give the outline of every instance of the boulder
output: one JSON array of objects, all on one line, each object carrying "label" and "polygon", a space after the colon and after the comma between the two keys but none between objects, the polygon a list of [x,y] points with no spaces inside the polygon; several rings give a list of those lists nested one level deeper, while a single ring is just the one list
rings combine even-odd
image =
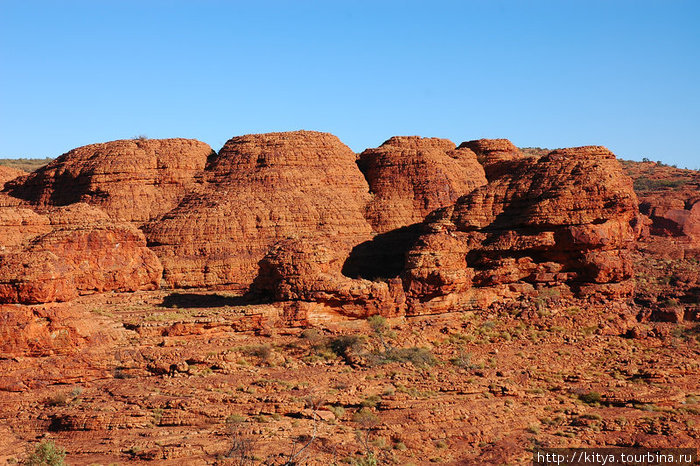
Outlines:
[{"label": "boulder", "polygon": [[395,317],[403,312],[404,294],[399,279],[380,282],[345,277],[341,272],[343,261],[347,254],[340,245],[323,240],[307,239],[289,239],[276,244],[260,262],[259,273],[251,287],[252,293],[279,302],[313,303],[317,306],[306,305],[306,315],[300,317],[297,311],[296,320],[313,321],[315,313],[321,313],[325,315],[336,314],[343,317],[364,318],[378,314],[387,317]]}]

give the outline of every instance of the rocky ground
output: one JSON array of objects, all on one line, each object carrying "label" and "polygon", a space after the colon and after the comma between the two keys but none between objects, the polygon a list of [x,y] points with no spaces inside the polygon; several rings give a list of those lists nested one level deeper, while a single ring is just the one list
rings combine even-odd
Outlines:
[{"label": "rocky ground", "polygon": [[[386,329],[379,322],[359,320],[314,329],[272,328],[265,324],[277,312],[272,305],[239,306],[238,298],[209,292],[178,293],[154,291],[86,296],[70,304],[77,313],[94,322],[113,337],[64,354],[5,359],[0,362],[3,395],[0,416],[8,421],[0,437],[0,458],[8,462],[23,458],[28,447],[49,440],[66,449],[68,464],[103,464],[171,461],[175,464],[240,464],[236,456],[243,451],[253,464],[280,464],[314,438],[296,459],[301,464],[352,463],[373,454],[381,464],[528,464],[534,446],[697,446],[700,439],[700,336],[698,323],[637,322],[638,308],[627,303],[596,305],[550,297],[485,310],[388,320]],[[399,352],[392,348],[422,348]]]}]

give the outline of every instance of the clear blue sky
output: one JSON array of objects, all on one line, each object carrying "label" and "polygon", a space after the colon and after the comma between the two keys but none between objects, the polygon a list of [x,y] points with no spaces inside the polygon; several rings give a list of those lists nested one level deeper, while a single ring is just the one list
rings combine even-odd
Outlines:
[{"label": "clear blue sky", "polygon": [[332,132],[356,151],[377,146],[392,135],[446,136],[455,142],[484,137],[507,137],[520,146],[562,147],[592,144],[606,145],[622,158],[647,158],[700,169],[700,1],[692,0],[422,1],[124,1],[0,1],[0,157],[54,157],[76,146],[145,134],[150,138],[185,137],[201,139],[217,150],[232,136],[254,132],[308,129]]}]

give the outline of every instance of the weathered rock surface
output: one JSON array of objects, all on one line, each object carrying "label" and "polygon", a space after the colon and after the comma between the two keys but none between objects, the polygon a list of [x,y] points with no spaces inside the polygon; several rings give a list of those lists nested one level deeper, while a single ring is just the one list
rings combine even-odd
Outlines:
[{"label": "weathered rock surface", "polygon": [[386,282],[376,282],[345,277],[340,271],[347,253],[341,246],[326,241],[293,239],[280,242],[274,246],[260,262],[260,272],[251,288],[253,292],[273,299],[279,302],[287,302],[287,319],[296,322],[313,322],[317,320],[332,320],[334,316],[365,318],[377,314],[387,317],[398,316],[403,310],[405,299],[400,280],[390,280]]},{"label": "weathered rock surface", "polygon": [[50,354],[72,352],[80,348],[108,343],[120,339],[122,330],[117,329],[110,321],[68,304],[49,304],[29,306],[0,305],[0,355],[5,358],[23,356],[42,356]]},{"label": "weathered rock surface", "polygon": [[459,149],[468,149],[472,151],[476,154],[478,162],[482,165],[489,180],[497,177],[503,174],[509,167],[509,162],[523,158],[521,151],[507,139],[481,139],[464,142],[460,144]]},{"label": "weathered rock surface", "polygon": [[158,254],[165,268],[164,278],[173,287],[222,286],[246,290],[257,274],[259,262],[276,242],[292,236],[300,237],[329,238],[349,246],[370,238],[371,228],[364,217],[364,210],[369,198],[368,185],[355,164],[356,154],[331,134],[307,131],[239,136],[228,141],[217,156],[208,163],[204,177],[204,186],[190,194],[174,209],[159,220],[151,223],[145,229],[150,247]]},{"label": "weathered rock surface", "polygon": [[688,239],[690,243],[700,247],[700,193],[697,199],[683,199],[678,197],[670,196],[666,193],[657,193],[645,196],[640,203],[640,211],[651,219],[649,230],[651,235]]},{"label": "weathered rock surface", "polygon": [[413,137],[392,137],[377,148],[365,150],[358,159],[358,165],[366,178],[373,196],[372,201],[368,206],[367,217],[376,232],[383,233],[423,221],[424,217],[435,209],[453,204],[459,197],[486,183],[484,171],[473,152],[465,147],[457,149],[454,143],[446,139]]},{"label": "weathered rock surface", "polygon": [[5,253],[0,256],[0,303],[41,303],[70,300],[81,294],[108,291],[129,291],[154,289],[159,286],[163,269],[154,253],[146,248],[145,236],[129,223],[113,223],[99,209],[82,204],[77,204],[63,208],[55,208],[46,215],[40,215],[26,209],[16,209],[15,216],[10,216],[12,208],[0,209],[9,218],[6,222],[16,224],[5,227],[11,233],[4,237],[0,246]]},{"label": "weathered rock surface", "polygon": [[[669,249],[678,249],[681,255],[685,254],[696,255],[700,254],[700,206],[700,172],[696,170],[680,169],[673,166],[647,161],[641,162],[623,161],[625,171],[634,181],[635,190],[638,192],[640,212],[648,218],[644,241],[654,245],[654,250],[666,243]],[[658,242],[655,237],[664,238]]]},{"label": "weathered rock surface", "polygon": [[0,165],[0,191],[1,191],[5,183],[18,177],[26,174],[24,171],[9,167]]},{"label": "weathered rock surface", "polygon": [[38,206],[59,206],[83,202],[101,207],[113,218],[120,221],[129,221],[139,224],[153,219],[175,207],[192,186],[193,179],[204,167],[208,158],[212,153],[211,147],[200,141],[184,139],[138,140],[122,140],[84,146],[72,150],[31,174],[14,180],[5,187],[6,193]]},{"label": "weathered rock surface", "polygon": [[538,288],[564,285],[581,294],[599,293],[626,296],[631,290],[632,267],[628,252],[636,239],[638,218],[637,199],[630,179],[623,175],[615,156],[602,146],[555,150],[543,158],[499,162],[510,166],[486,185],[459,199],[454,206],[438,210],[426,220],[429,230],[409,254],[404,279],[412,313],[430,312],[484,299],[487,293],[498,295],[528,292]]},{"label": "weathered rock surface", "polygon": [[12,207],[0,207],[0,255],[8,253],[15,250],[28,242],[33,238],[51,231],[50,219],[46,216],[41,215],[28,208]]}]

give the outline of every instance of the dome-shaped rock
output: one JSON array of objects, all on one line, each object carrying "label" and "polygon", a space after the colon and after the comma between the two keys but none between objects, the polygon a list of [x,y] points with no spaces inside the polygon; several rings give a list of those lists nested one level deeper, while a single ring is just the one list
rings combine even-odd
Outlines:
[{"label": "dome-shaped rock", "polygon": [[8,194],[38,206],[59,206],[82,202],[98,206],[116,220],[134,222],[139,224],[153,219],[175,207],[191,187],[194,176],[203,169],[213,150],[206,144],[197,140],[179,139],[133,139],[88,145],[74,149],[59,157],[47,165],[26,176],[14,180],[6,185],[5,190]]}]

